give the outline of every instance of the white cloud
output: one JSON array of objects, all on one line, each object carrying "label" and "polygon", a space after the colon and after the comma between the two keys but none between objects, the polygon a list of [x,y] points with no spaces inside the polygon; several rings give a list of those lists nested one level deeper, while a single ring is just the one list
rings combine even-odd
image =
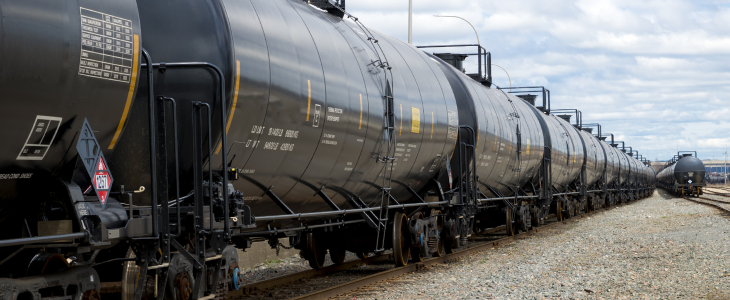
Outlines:
[{"label": "white cloud", "polygon": [[[586,123],[601,122],[604,132],[612,132],[649,158],[670,159],[678,150],[698,150],[701,156],[725,151],[725,144],[730,144],[730,67],[727,62],[730,52],[730,1],[690,0],[571,0],[539,1],[454,0],[447,3],[435,0],[414,0],[414,45],[476,43],[473,29],[460,19],[434,18],[433,14],[462,16],[477,28],[482,44],[493,54],[492,61],[508,70],[514,86],[544,85],[552,91],[552,108],[579,108]],[[365,25],[402,40],[407,40],[407,17],[408,1],[373,0],[348,2],[348,11],[359,17]],[[492,70],[495,85],[509,86],[507,75],[495,66]],[[467,71],[476,69],[476,58],[469,58],[465,63]],[[455,49],[441,49],[445,51],[472,51]]]}]

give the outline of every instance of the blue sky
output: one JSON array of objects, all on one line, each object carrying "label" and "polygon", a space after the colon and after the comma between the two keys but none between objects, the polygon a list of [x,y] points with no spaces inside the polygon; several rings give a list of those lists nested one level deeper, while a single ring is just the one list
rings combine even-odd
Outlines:
[{"label": "blue sky", "polygon": [[[697,150],[701,159],[711,158],[720,159],[730,143],[730,60],[730,1],[607,1],[599,0],[577,1],[560,0],[552,1],[413,0],[414,11],[413,32],[414,45],[476,43],[474,31],[466,22],[453,18],[437,18],[432,15],[457,15],[470,21],[477,29],[482,45],[492,53],[492,62],[506,68],[514,86],[543,85],[552,90],[552,108],[579,108],[583,113],[584,123],[601,123],[605,132],[610,132],[647,158],[665,160],[671,158],[678,150]],[[348,0],[346,9],[369,27],[407,42],[408,0]],[[493,66],[494,83],[505,88],[510,85],[506,73]],[[476,60],[465,64],[468,72],[476,68]]]}]

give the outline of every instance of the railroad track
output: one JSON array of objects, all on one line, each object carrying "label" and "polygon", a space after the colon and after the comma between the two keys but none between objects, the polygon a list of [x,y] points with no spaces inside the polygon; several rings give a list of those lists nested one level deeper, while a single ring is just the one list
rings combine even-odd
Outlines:
[{"label": "railroad track", "polygon": [[[684,199],[715,208],[720,210],[726,213],[730,213],[730,200],[727,201],[709,198],[700,196],[701,197],[684,197]],[[730,197],[730,195],[713,193],[708,196],[723,197]]]},{"label": "railroad track", "polygon": [[[406,266],[395,268],[390,268],[338,284],[322,289],[303,294],[289,299],[326,299],[347,293],[372,284],[422,269],[432,265],[450,262],[459,258],[483,251],[543,232],[549,229],[566,223],[573,222],[606,211],[629,204],[618,205],[579,215],[563,221],[557,221],[554,216],[549,216],[552,222],[519,234],[486,241],[470,242],[468,248],[439,257],[432,258],[416,263],[412,263]],[[342,265],[326,267],[320,270],[309,270],[253,283],[243,286],[240,290],[229,292],[226,298],[231,300],[245,297],[257,292],[261,292],[291,283],[312,278],[333,275],[340,272],[344,272],[356,266],[392,260],[391,254],[378,255],[359,260],[349,261]],[[504,231],[505,226],[501,226],[479,233],[478,237],[491,237],[493,233]]]},{"label": "railroad track", "polygon": [[[227,294],[227,299],[236,299],[243,296],[249,296],[254,293],[261,292],[291,283],[312,278],[325,276],[344,271],[358,266],[371,264],[383,261],[392,261],[393,259],[391,250],[382,254],[373,256],[362,259],[358,259],[347,261],[341,265],[331,265],[319,270],[312,269],[255,282],[244,285],[237,291],[232,291]],[[494,227],[479,233],[479,235],[486,235],[491,234],[505,230],[505,225]],[[482,243],[477,242],[471,243],[469,247],[479,246]],[[548,218],[553,218],[555,215],[549,215]]]},{"label": "railroad track", "polygon": [[730,197],[730,189],[726,188],[722,188],[713,187],[709,188],[705,188],[703,191],[704,195],[705,194],[720,196]]}]

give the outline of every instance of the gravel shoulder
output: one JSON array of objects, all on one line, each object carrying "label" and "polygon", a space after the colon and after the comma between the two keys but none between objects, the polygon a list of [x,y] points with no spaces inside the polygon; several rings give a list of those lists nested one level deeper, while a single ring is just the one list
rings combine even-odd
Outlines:
[{"label": "gravel shoulder", "polygon": [[549,229],[543,233],[525,238],[504,246],[366,287],[342,296],[338,299],[614,299],[730,299],[730,217],[716,209],[674,197],[663,191],[658,191],[652,197],[618,208]]}]

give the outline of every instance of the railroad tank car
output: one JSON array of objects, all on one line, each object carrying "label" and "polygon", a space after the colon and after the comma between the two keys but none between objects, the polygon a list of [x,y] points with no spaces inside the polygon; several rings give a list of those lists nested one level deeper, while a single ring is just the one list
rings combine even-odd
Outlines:
[{"label": "railroad tank car", "polygon": [[711,184],[723,183],[725,182],[725,178],[723,175],[719,174],[706,174],[705,178],[705,182]]},{"label": "railroad tank car", "polygon": [[602,145],[600,144],[600,140],[588,132],[586,131],[580,131],[586,150],[586,165],[587,173],[586,184],[590,186],[594,184],[603,176],[604,168],[607,162]]},{"label": "railroad tank car", "polygon": [[706,170],[701,160],[696,157],[696,151],[694,156],[690,153],[685,153],[680,155],[680,153],[661,170],[659,172],[656,177],[659,186],[676,195],[680,195],[697,196],[702,195],[702,188],[706,186],[705,177]]},{"label": "railroad tank car", "polygon": [[314,268],[322,268],[327,252],[334,263],[342,263],[347,250],[362,256],[391,249],[397,266],[441,255],[463,246],[476,229],[505,223],[508,234],[542,224],[551,212],[564,217],[638,198],[654,186],[638,184],[655,176],[620,150],[554,114],[492,85],[488,79],[468,75],[440,58],[370,29],[344,11],[344,2],[223,0],[165,2],[144,0],[85,0],[67,2],[7,0],[1,3],[0,84],[6,109],[0,112],[6,146],[0,152],[0,247],[0,284],[17,287],[9,297],[86,296],[120,293],[122,299],[140,299],[161,288],[169,299],[213,297],[240,287],[237,248],[246,250],[253,242],[266,241],[276,249],[280,237],[288,237]]},{"label": "railroad tank car", "polygon": [[613,150],[613,146],[610,146],[605,140],[601,140],[600,143],[603,152],[606,157],[606,167],[605,180],[606,184],[611,184],[615,182],[618,178],[618,171],[619,173],[618,164],[618,157]]}]

